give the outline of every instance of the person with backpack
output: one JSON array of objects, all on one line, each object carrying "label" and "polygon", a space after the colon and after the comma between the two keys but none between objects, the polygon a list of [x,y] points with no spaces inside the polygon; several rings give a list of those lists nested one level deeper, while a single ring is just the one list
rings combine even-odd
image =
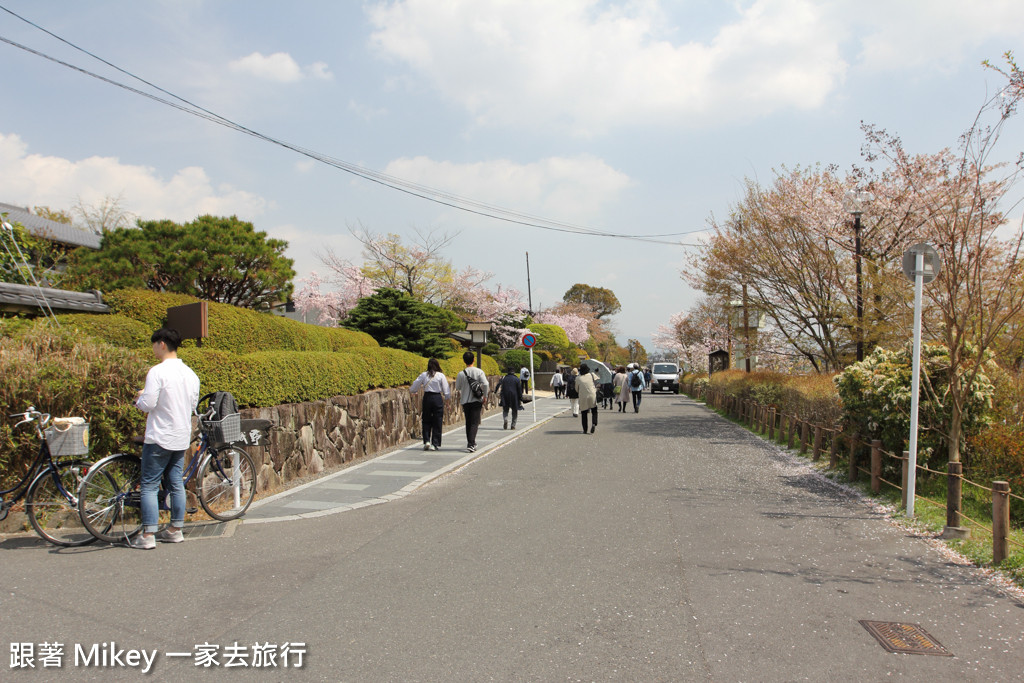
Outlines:
[{"label": "person with backpack", "polygon": [[503,417],[503,429],[509,429],[509,422],[508,418],[510,410],[512,415],[511,429],[515,430],[516,426],[518,413],[522,406],[523,390],[523,385],[521,380],[510,367],[499,383],[498,388]]},{"label": "person with backpack", "polygon": [[416,393],[421,387],[424,392],[421,411],[423,450],[429,450],[438,451],[442,442],[442,435],[445,399],[449,398],[451,391],[448,379],[443,373],[439,361],[434,358],[429,358],[427,366],[427,370],[419,375],[410,388],[410,393]]},{"label": "person with backpack", "polygon": [[[135,406],[147,414],[145,434],[141,457],[140,502],[143,531],[129,541],[131,547],[141,549],[154,549],[157,541],[176,543],[183,541],[183,530],[186,507],[186,495],[182,476],[185,453],[191,441],[192,431],[192,416],[199,399],[200,382],[197,376],[177,355],[177,349],[182,340],[178,330],[162,327],[153,333],[151,339],[153,352],[159,363],[148,371],[143,389],[137,392]],[[169,495],[170,525],[158,535],[159,519],[158,491],[162,480],[166,482]]]},{"label": "person with backpack", "polygon": [[477,450],[476,438],[481,419],[483,403],[489,391],[488,381],[485,373],[480,369],[474,366],[475,356],[472,351],[466,351],[463,355],[463,360],[467,367],[457,375],[455,388],[460,396],[460,402],[466,421],[467,452],[473,453]]},{"label": "person with backpack", "polygon": [[566,386],[566,394],[569,400],[573,417],[579,416],[579,394],[577,388],[577,380],[579,373],[578,368],[573,368],[568,378]]},{"label": "person with backpack", "polygon": [[643,391],[646,386],[643,372],[638,365],[635,365],[628,376],[628,382],[633,405],[635,413],[639,413],[640,404],[642,399]]},{"label": "person with backpack", "polygon": [[528,394],[530,390],[530,380],[531,374],[529,369],[523,366],[520,371],[519,377],[524,389]]},{"label": "person with backpack", "polygon": [[554,392],[554,398],[556,399],[561,398],[562,393],[564,390],[564,382],[562,374],[556,370],[552,375],[551,382],[551,386]]}]

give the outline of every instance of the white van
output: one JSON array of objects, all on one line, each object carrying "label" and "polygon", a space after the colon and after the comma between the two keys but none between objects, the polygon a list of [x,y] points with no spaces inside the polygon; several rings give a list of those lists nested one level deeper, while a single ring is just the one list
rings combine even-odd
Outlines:
[{"label": "white van", "polygon": [[654,362],[651,369],[652,373],[650,385],[651,394],[663,390],[668,390],[679,395],[679,367],[676,363],[660,362]]}]

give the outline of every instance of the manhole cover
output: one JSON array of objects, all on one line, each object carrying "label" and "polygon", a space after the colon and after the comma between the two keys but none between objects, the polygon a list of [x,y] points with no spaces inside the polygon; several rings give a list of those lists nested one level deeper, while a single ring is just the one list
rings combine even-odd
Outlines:
[{"label": "manhole cover", "polygon": [[918,624],[861,620],[859,622],[888,652],[945,656],[953,656],[932,636]]}]

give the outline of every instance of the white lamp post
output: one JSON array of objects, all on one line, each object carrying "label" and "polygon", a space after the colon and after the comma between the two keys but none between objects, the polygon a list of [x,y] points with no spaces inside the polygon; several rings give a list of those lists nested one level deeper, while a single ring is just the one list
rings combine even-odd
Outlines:
[{"label": "white lamp post", "polygon": [[860,236],[861,224],[861,216],[868,206],[870,202],[874,200],[874,195],[867,191],[846,191],[843,204],[846,211],[854,216],[855,247],[856,297],[857,333],[856,346],[856,359],[859,363],[864,358],[863,329],[863,304],[861,242]]}]

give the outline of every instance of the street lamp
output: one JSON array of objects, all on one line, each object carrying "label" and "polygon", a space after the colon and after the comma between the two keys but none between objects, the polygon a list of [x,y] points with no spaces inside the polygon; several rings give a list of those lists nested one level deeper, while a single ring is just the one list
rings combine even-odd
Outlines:
[{"label": "street lamp", "polygon": [[482,348],[487,342],[487,337],[488,333],[492,328],[492,323],[485,321],[467,321],[466,331],[470,333],[470,345],[476,348],[477,356],[477,367],[481,367],[482,357],[481,359]]},{"label": "street lamp", "polygon": [[856,359],[859,362],[864,360],[863,327],[863,303],[861,241],[860,235],[861,225],[861,216],[870,202],[874,200],[874,195],[870,192],[861,190],[855,191],[846,191],[843,204],[846,211],[854,216],[855,246],[856,298],[856,313],[857,321],[856,344]]}]

